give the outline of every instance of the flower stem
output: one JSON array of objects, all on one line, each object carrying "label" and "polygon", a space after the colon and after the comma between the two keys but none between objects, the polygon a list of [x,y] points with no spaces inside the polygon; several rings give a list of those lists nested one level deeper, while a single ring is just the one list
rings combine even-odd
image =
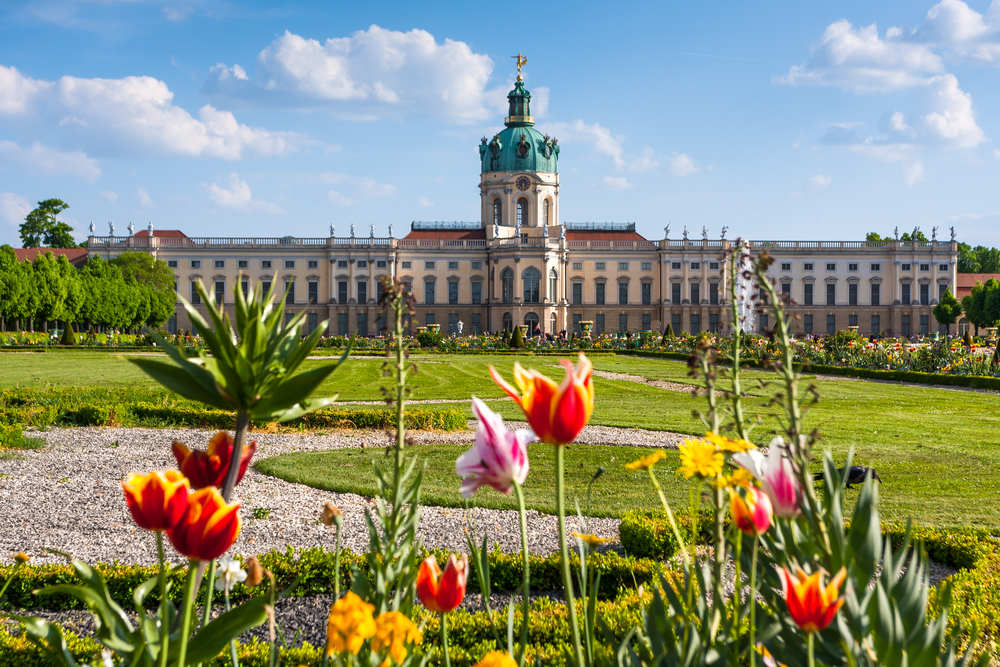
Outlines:
[{"label": "flower stem", "polygon": [[522,603],[523,615],[518,658],[518,667],[523,667],[525,660],[526,648],[528,637],[528,629],[530,610],[530,559],[526,520],[526,513],[523,492],[521,485],[514,480],[514,486],[518,502],[523,558],[523,580]]},{"label": "flower stem", "polygon": [[662,505],[667,515],[668,520],[679,548],[681,551],[685,564],[690,565],[690,557],[685,543],[681,535],[673,514],[660,485],[656,478],[652,466],[648,471],[654,486],[657,492]]},{"label": "flower stem", "polygon": [[202,627],[207,626],[211,619],[212,603],[217,562],[214,560],[209,563],[207,576],[205,579],[205,601],[203,609],[202,622]]},{"label": "flower stem", "polygon": [[180,640],[177,663],[178,667],[186,667],[186,655],[188,642],[191,630],[193,610],[196,594],[196,573],[198,561],[192,560],[189,563],[184,595],[181,621],[180,636]]},{"label": "flower stem", "polygon": [[816,633],[810,632],[807,634],[808,640],[808,667],[815,667],[814,650],[814,634]]},{"label": "flower stem", "polygon": [[170,640],[170,625],[167,583],[167,573],[164,550],[163,537],[163,531],[156,531],[159,566],[160,606],[160,614],[161,618],[159,666],[166,667],[168,659],[168,652]]},{"label": "flower stem", "polygon": [[[233,667],[239,667],[239,663],[235,639],[230,641],[230,649],[231,659]],[[224,587],[225,608],[227,612],[230,611],[231,607],[229,591],[228,585]]]},{"label": "flower stem", "polygon": [[[756,535],[754,540],[751,563],[749,600],[750,604],[749,638],[750,644],[750,667],[755,667],[755,618],[756,596],[756,574],[759,539]],[[810,657],[811,653],[811,633],[810,635]],[[810,658],[810,665],[813,663]]]},{"label": "flower stem", "polygon": [[[741,552],[743,537],[742,533],[737,530],[735,542],[735,557],[734,561],[735,569],[734,585],[733,604],[733,640],[738,640],[740,628],[741,606]],[[751,653],[754,647],[751,644]]]},{"label": "flower stem", "polygon": [[447,633],[447,627],[446,614],[442,613],[441,616],[441,639],[444,661],[444,667],[451,667],[448,644]]},{"label": "flower stem", "polygon": [[341,573],[340,568],[341,546],[341,530],[342,526],[338,524],[337,528],[335,562],[334,575],[334,594],[335,592],[334,602],[340,599],[340,583]]},{"label": "flower stem", "polygon": [[571,637],[577,665],[581,667],[585,665],[584,661],[576,612],[565,527],[565,500],[564,495],[565,447],[556,445],[556,485],[558,528],[558,534],[560,545],[560,557],[567,608],[568,620],[571,632]]}]

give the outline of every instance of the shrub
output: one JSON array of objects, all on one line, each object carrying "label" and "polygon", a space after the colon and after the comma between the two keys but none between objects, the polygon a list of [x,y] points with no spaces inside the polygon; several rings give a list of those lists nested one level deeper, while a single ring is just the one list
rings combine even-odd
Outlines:
[{"label": "shrub", "polygon": [[45,439],[41,437],[29,436],[24,435],[21,426],[0,426],[0,450],[9,449],[39,449],[45,446]]},{"label": "shrub", "polygon": [[[624,514],[619,525],[620,542],[628,555],[638,558],[663,559],[672,557],[680,550],[666,515],[662,510],[651,511],[633,510]],[[706,514],[699,519],[699,543],[710,541],[713,519]],[[682,538],[689,542],[692,528],[690,515],[674,515]]]},{"label": "shrub", "polygon": [[510,344],[511,348],[516,349],[523,349],[525,346],[525,340],[523,332],[520,326],[516,326],[514,329],[513,336]]},{"label": "shrub", "polygon": [[965,347],[971,349],[974,343],[972,337],[971,332],[967,329],[963,337],[963,343]]},{"label": "shrub", "polygon": [[445,338],[444,334],[428,331],[423,331],[418,334],[416,338],[422,348],[433,348],[438,346]]},{"label": "shrub", "polygon": [[76,337],[73,331],[71,324],[67,323],[64,328],[60,341],[60,345],[71,346],[76,345]]}]

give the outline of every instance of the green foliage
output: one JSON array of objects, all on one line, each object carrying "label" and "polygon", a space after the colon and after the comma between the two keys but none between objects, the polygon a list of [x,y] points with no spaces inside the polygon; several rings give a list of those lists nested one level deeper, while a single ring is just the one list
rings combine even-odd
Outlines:
[{"label": "green foliage", "polygon": [[19,426],[13,425],[0,425],[0,450],[6,450],[39,449],[44,447],[46,443],[44,438],[35,436],[28,436],[23,433],[23,429]]},{"label": "green foliage", "polygon": [[876,232],[869,232],[866,236],[866,242],[890,242],[894,241],[894,238],[889,236],[882,237]]},{"label": "green foliage", "polygon": [[513,349],[519,350],[525,348],[525,338],[521,326],[515,326],[510,346]]},{"label": "green foliage", "polygon": [[[620,541],[626,553],[634,557],[660,560],[673,557],[679,552],[679,546],[667,520],[664,510],[647,511],[643,510],[632,510],[623,515],[619,528]],[[709,515],[699,518],[698,527],[699,531],[698,543],[707,543],[712,537],[712,527]],[[683,539],[690,541],[692,525],[690,514],[675,517]]]},{"label": "green foliage", "polygon": [[664,331],[663,336],[663,340],[669,339],[673,339],[675,336],[671,323],[668,323]]},{"label": "green foliage", "polygon": [[1000,249],[981,246],[973,248],[965,243],[958,243],[959,253],[957,268],[958,273],[1000,273]]},{"label": "green foliage", "polygon": [[439,346],[446,337],[446,336],[440,333],[436,333],[428,330],[424,330],[417,334],[417,341],[422,348],[434,348]]},{"label": "green foliage", "polygon": [[72,346],[76,345],[76,336],[73,330],[72,324],[68,323],[64,326],[63,332],[60,338],[60,344],[66,346]]},{"label": "green foliage", "polygon": [[990,278],[985,284],[977,282],[969,294],[962,299],[962,306],[967,318],[977,329],[982,328],[995,326],[1000,318],[997,313],[997,305],[1000,300],[1000,282]]},{"label": "green foliage", "polygon": [[68,224],[60,222],[56,219],[57,215],[70,207],[66,203],[58,199],[50,199],[38,202],[38,207],[29,213],[19,228],[20,236],[22,240],[22,248],[36,248],[44,246],[50,248],[71,248],[77,246],[71,235],[72,229]]},{"label": "green foliage", "polygon": [[973,338],[970,329],[967,329],[963,337],[963,343],[967,349],[971,349],[974,344]]},{"label": "green foliage", "polygon": [[951,325],[955,323],[962,312],[962,306],[952,293],[950,287],[944,293],[937,304],[933,309],[933,313],[936,319],[940,324]]}]

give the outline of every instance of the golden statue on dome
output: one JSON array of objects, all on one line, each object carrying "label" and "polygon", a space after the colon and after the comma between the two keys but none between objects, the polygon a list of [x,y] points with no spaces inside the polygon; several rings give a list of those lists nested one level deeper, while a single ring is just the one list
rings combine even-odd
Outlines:
[{"label": "golden statue on dome", "polygon": [[521,67],[527,63],[527,58],[521,56],[520,52],[515,56],[510,56],[516,59],[517,67],[517,81],[523,81],[521,74]]}]

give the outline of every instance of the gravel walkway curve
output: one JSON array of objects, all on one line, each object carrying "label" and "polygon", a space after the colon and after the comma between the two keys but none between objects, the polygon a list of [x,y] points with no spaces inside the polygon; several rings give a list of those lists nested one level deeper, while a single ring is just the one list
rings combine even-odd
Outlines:
[{"label": "gravel walkway curve", "polygon": [[[212,431],[124,428],[65,428],[40,433],[48,441],[45,449],[24,451],[19,457],[0,462],[0,562],[10,562],[13,553],[25,551],[37,562],[60,562],[60,558],[42,552],[45,547],[61,549],[88,562],[156,563],[156,549],[153,535],[134,526],[123,499],[120,484],[127,474],[176,466],[169,449],[173,438],[195,447],[205,448]],[[330,493],[262,475],[251,468],[237,490],[236,497],[243,505],[244,526],[233,552],[241,554],[259,554],[275,549],[333,546],[333,532],[318,521],[321,507],[330,500],[344,512],[344,545],[358,553],[368,549],[364,510],[375,502],[359,495]],[[262,458],[295,451],[369,447],[380,448],[389,444],[389,437],[382,431],[339,431],[329,434],[250,434],[259,444],[258,456]],[[464,509],[423,507],[420,528],[421,539],[426,547],[465,550],[466,519]],[[579,439],[580,443],[672,447],[684,437],[671,433],[588,426]],[[473,509],[475,527],[488,530],[491,540],[511,554],[520,551],[519,523],[516,511]],[[558,550],[556,518],[528,511],[529,539],[533,553],[548,554]],[[418,446],[435,442],[472,443],[472,429],[455,433],[411,432]],[[617,519],[593,519],[590,531],[603,537],[617,538]],[[269,509],[266,518],[254,518],[253,509]],[[576,530],[576,519],[568,519],[569,530]],[[526,426],[513,422],[511,428]]]}]

